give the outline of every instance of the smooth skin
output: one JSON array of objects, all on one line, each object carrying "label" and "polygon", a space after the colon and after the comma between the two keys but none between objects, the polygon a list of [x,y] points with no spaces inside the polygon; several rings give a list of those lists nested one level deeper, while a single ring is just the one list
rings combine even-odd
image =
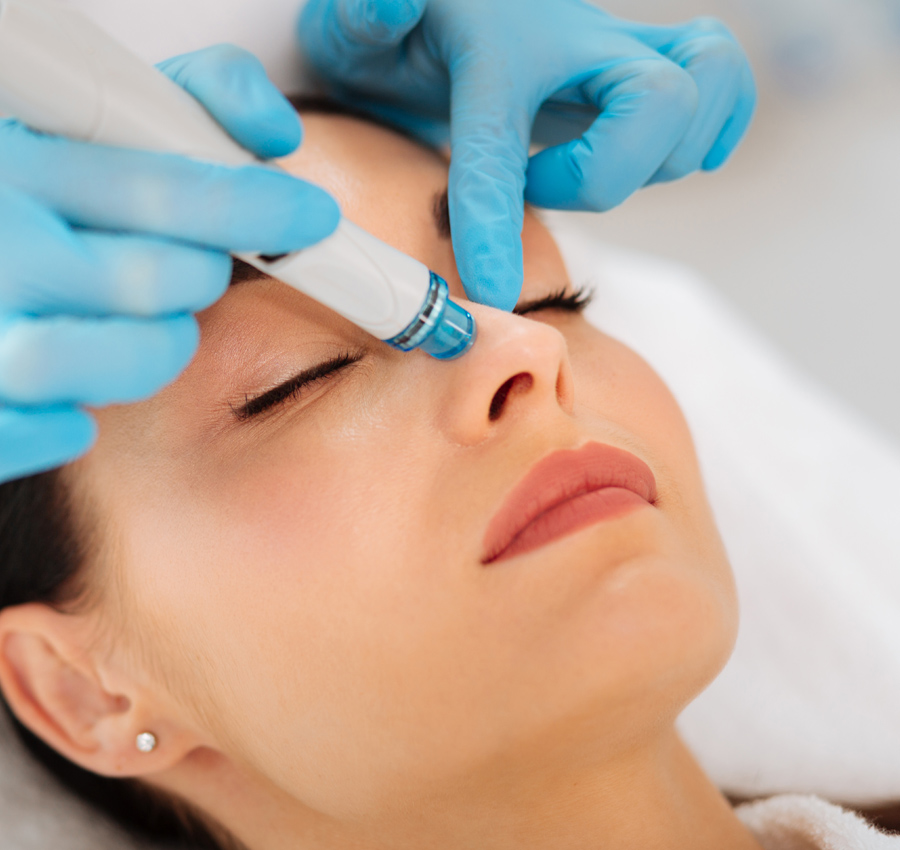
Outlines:
[{"label": "smooth skin", "polygon": [[[722,669],[735,639],[738,613],[731,574],[704,492],[683,414],[661,380],[635,353],[570,312],[547,310],[520,316],[464,301],[478,320],[479,340],[467,356],[449,363],[395,351],[281,282],[253,279],[237,284],[202,314],[199,354],[177,381],[150,400],[96,411],[101,434],[93,451],[65,470],[91,550],[86,599],[66,612],[31,604],[0,612],[0,686],[19,718],[68,759],[107,776],[135,777],[183,797],[254,850],[340,850],[664,848],[760,850],[675,734],[675,717]],[[445,275],[457,297],[463,297],[451,243],[434,225],[433,204],[448,184],[442,157],[384,129],[346,117],[308,115],[306,143],[285,167],[335,194],[349,218]],[[481,564],[486,527],[510,490],[540,458],[592,440],[627,449],[651,465],[660,490],[657,504],[605,521],[493,566]],[[529,212],[523,230],[526,299],[538,299],[569,285],[560,255],[548,231]],[[234,411],[292,375],[344,354],[360,358],[276,408],[246,420]],[[135,736],[150,729],[160,744],[150,755],[136,751]],[[499,412],[489,413],[497,392],[511,378],[517,379]]]}]

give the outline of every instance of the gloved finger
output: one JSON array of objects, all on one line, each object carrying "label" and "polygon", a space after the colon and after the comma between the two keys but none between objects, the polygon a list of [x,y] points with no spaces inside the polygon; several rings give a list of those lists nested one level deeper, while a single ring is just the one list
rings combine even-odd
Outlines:
[{"label": "gloved finger", "polygon": [[757,99],[757,92],[754,76],[748,64],[742,73],[741,90],[733,112],[724,126],[718,138],[711,148],[703,162],[702,166],[704,170],[711,171],[718,169],[728,160],[744,137],[751,123],[756,109]]},{"label": "gloved finger", "polygon": [[[365,64],[364,75],[377,78],[377,68],[371,65],[373,60],[385,68],[401,68],[405,63],[400,61],[400,46],[403,40],[417,24],[424,13],[427,0],[309,0],[304,7],[298,21],[298,34],[305,54],[316,68],[325,69],[348,85],[353,85],[359,69]],[[396,51],[385,50],[394,46]]]},{"label": "gloved finger", "polygon": [[[704,170],[713,170],[721,166],[735,150],[749,127],[756,107],[757,91],[753,73],[749,60],[738,41],[727,27],[715,18],[701,17],[686,25],[670,26],[659,26],[631,23],[626,28],[630,35],[643,43],[678,62],[683,45],[695,39],[707,46],[731,67],[727,75],[727,84],[724,78],[719,85],[723,98],[729,89],[736,94],[732,110],[702,162]],[[740,68],[739,74],[735,74],[735,66]]]},{"label": "gloved finger", "polygon": [[287,253],[318,242],[334,230],[340,217],[339,207],[330,195],[318,187],[274,169],[252,166],[232,168],[179,156],[102,146],[33,133],[15,121],[0,120],[0,182],[15,187],[52,209],[72,224],[114,231],[137,231],[233,252]]},{"label": "gloved finger", "polygon": [[604,211],[616,206],[649,181],[683,138],[694,117],[698,103],[697,86],[687,72],[655,52],[635,44],[636,58],[624,58],[615,61],[582,85],[585,96],[599,108],[600,115],[581,138],[538,152],[528,164],[525,199],[535,205],[553,208]]},{"label": "gloved finger", "polygon": [[[84,284],[76,299],[72,293],[55,312],[66,312],[71,314],[122,315],[148,318],[203,310],[219,299],[227,291],[232,269],[232,257],[222,252],[156,239],[83,231],[80,236],[95,272]],[[51,312],[49,306],[43,310],[31,308],[35,312]]]},{"label": "gloved finger", "polygon": [[197,347],[199,332],[193,317],[183,315],[154,320],[122,318],[84,318],[63,316],[47,318],[19,317],[5,320],[0,327],[0,403],[13,406],[61,404],[83,404],[91,406],[131,402],[147,398],[172,381],[187,366]]},{"label": "gloved finger", "polygon": [[0,311],[10,313],[96,315],[124,314],[144,317],[198,311],[215,302],[227,289],[232,264],[228,254],[163,240],[92,231],[73,231],[62,219],[24,194],[0,185],[0,256],[4,257],[0,273]]},{"label": "gloved finger", "polygon": [[682,139],[648,183],[657,183],[679,179],[700,169],[703,163],[735,109],[742,89],[742,80],[746,65],[745,57],[740,47],[723,25],[712,19],[702,19],[688,27],[672,47],[665,51],[666,56],[689,73],[697,87],[699,98],[693,121]]},{"label": "gloved finger", "polygon": [[473,301],[510,311],[518,301],[523,279],[523,265],[521,235],[524,216],[523,194],[531,125],[538,103],[533,108],[509,102],[509,92],[515,90],[506,84],[501,72],[481,66],[476,60],[458,65],[454,78],[451,120],[451,162],[449,172],[449,208],[453,243],[458,269],[468,297]]},{"label": "gloved finger", "polygon": [[156,66],[199,101],[239,144],[263,159],[284,156],[295,150],[300,143],[302,135],[300,120],[290,103],[269,79],[261,62],[251,53],[233,45],[222,44],[174,57]]},{"label": "gloved finger", "polygon": [[71,406],[61,406],[46,408],[18,409],[0,406],[0,481],[6,481],[48,470],[75,459],[90,449],[96,438],[97,429],[94,420],[87,412]]}]

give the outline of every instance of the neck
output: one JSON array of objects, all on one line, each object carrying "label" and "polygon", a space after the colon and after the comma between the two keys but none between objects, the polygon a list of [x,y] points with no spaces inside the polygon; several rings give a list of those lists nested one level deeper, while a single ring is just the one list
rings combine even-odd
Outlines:
[{"label": "neck", "polygon": [[651,746],[631,752],[593,769],[553,776],[544,772],[526,783],[518,773],[463,788],[436,799],[417,800],[378,818],[340,822],[313,811],[256,776],[240,771],[222,757],[200,751],[164,778],[163,785],[196,805],[252,850],[373,850],[419,850],[424,847],[446,850],[475,847],[483,850],[585,850],[596,846],[661,850],[761,850],[757,843],[672,730]]}]

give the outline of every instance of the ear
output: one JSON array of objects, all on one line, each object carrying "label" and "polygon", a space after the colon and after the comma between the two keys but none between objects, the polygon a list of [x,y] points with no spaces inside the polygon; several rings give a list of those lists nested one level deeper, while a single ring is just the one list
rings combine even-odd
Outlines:
[{"label": "ear", "polygon": [[[43,604],[26,604],[0,610],[0,687],[12,711],[23,724],[56,751],[83,768],[109,777],[137,777],[159,772],[177,764],[202,742],[157,696],[127,678],[93,642],[91,624],[85,616],[63,613]],[[138,734],[151,731],[158,743],[151,753],[140,752],[136,744]]]}]

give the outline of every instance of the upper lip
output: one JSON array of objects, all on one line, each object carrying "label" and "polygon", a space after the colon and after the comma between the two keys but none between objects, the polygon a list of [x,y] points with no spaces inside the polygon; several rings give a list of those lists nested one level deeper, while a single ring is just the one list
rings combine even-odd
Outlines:
[{"label": "upper lip", "polygon": [[590,442],[578,449],[559,450],[539,460],[510,493],[490,522],[484,540],[484,556],[481,563],[487,564],[497,559],[529,524],[546,512],[575,497],[608,487],[616,487],[630,490],[652,505],[657,499],[656,481],[649,466],[630,452],[605,444]]}]

